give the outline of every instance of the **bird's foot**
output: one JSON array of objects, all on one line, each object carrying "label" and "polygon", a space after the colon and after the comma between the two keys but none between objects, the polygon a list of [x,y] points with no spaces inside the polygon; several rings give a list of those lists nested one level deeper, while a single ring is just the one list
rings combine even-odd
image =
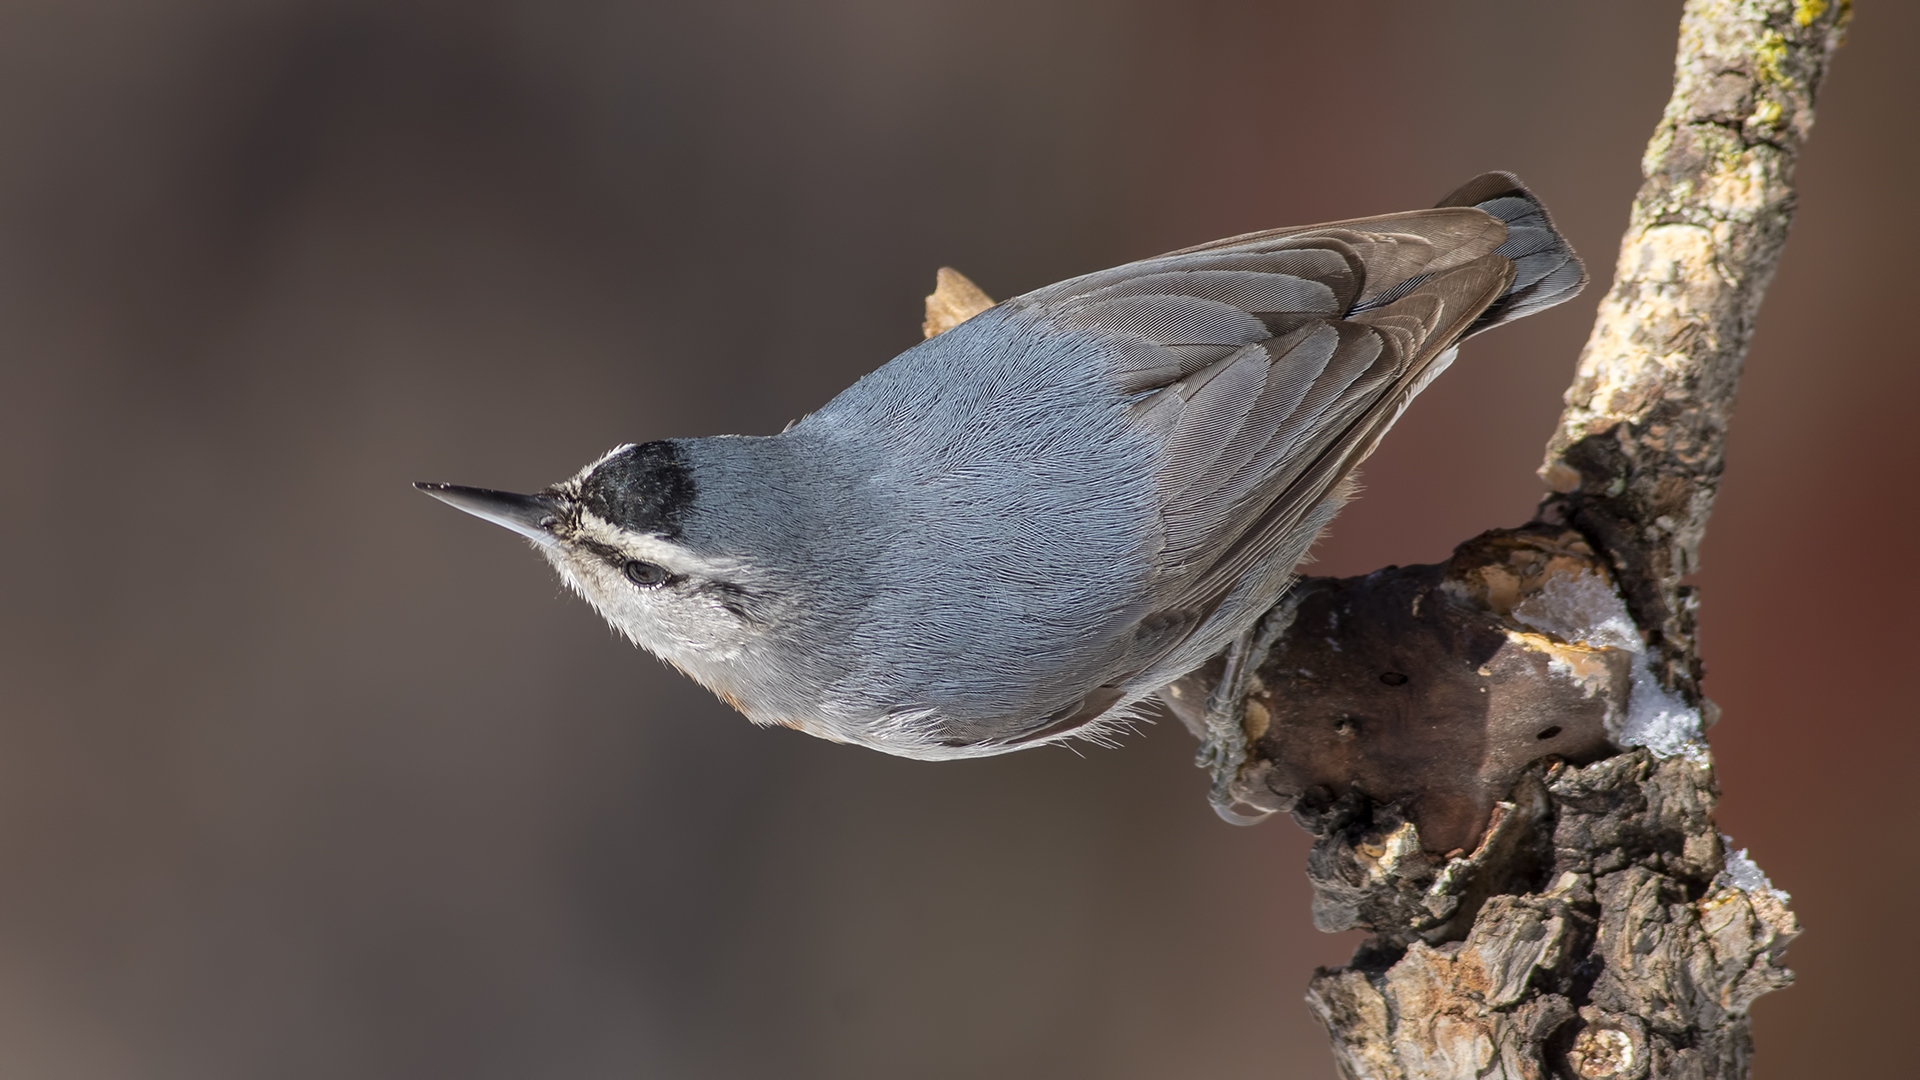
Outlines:
[{"label": "bird's foot", "polygon": [[1274,641],[1291,625],[1299,602],[1291,591],[1284,600],[1230,645],[1225,656],[1225,670],[1206,702],[1204,717],[1205,736],[1196,756],[1195,765],[1210,771],[1209,803],[1219,816],[1232,825],[1252,825],[1264,820],[1274,812],[1268,809],[1249,814],[1234,808],[1239,802],[1232,788],[1250,752],[1244,725],[1245,699],[1257,670]]}]

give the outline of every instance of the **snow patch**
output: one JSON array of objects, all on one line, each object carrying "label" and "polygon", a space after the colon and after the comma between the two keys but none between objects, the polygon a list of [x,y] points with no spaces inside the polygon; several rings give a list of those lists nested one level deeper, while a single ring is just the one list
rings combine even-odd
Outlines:
[{"label": "snow patch", "polygon": [[1566,641],[1595,648],[1617,647],[1643,653],[1644,647],[1624,603],[1601,575],[1582,570],[1576,577],[1558,573],[1549,578],[1539,592],[1514,607],[1512,616],[1530,628],[1556,636]]},{"label": "snow patch", "polygon": [[1732,838],[1721,834],[1722,845],[1731,853],[1726,855],[1723,869],[1713,882],[1713,888],[1731,887],[1750,893],[1770,895],[1784,905],[1791,899],[1788,893],[1774,886],[1748,854],[1748,849],[1731,850]]},{"label": "snow patch", "polygon": [[1557,574],[1549,578],[1538,593],[1512,608],[1513,618],[1530,628],[1589,648],[1622,648],[1632,654],[1630,694],[1624,714],[1608,716],[1609,735],[1621,747],[1646,747],[1658,758],[1683,756],[1696,762],[1707,759],[1700,713],[1664,687],[1651,671],[1646,648],[1623,601],[1603,576],[1583,570],[1576,575]]}]

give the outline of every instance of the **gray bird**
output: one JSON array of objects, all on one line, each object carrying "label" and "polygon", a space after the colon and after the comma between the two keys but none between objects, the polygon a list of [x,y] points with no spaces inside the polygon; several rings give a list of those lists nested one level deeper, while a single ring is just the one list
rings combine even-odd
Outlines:
[{"label": "gray bird", "polygon": [[981,757],[1073,738],[1110,739],[1155,692],[1247,637],[1289,588],[1296,565],[1353,490],[1353,473],[1418,392],[1450,362],[1464,337],[1571,298],[1586,283],[1583,267],[1539,203],[1512,175],[1492,172],[1470,181],[1434,209],[1246,234],[1079,277],[1006,301],[899,355],[781,434],[667,440],[619,447],[565,481],[531,496],[430,483],[417,486],[449,504],[523,534],[617,630],[707,686],[754,721],[919,759]]}]

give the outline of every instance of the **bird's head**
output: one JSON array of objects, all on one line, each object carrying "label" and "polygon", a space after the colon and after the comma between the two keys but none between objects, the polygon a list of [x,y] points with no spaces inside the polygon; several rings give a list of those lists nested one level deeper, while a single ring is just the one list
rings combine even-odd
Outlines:
[{"label": "bird's head", "polygon": [[451,506],[504,527],[532,541],[571,586],[624,635],[729,697],[728,663],[758,633],[763,616],[741,559],[690,543],[685,529],[698,489],[681,447],[672,441],[618,447],[570,479],[530,495],[445,484],[419,483],[416,487]]}]

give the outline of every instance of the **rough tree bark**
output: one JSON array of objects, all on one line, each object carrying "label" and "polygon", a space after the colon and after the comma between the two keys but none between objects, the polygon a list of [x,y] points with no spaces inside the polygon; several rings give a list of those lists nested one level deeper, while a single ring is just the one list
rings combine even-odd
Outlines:
[{"label": "rough tree bark", "polygon": [[[1316,971],[1306,1000],[1327,1026],[1341,1072],[1352,1080],[1634,1080],[1645,1077],[1736,1080],[1749,1072],[1751,1002],[1791,981],[1783,952],[1799,929],[1782,893],[1714,828],[1715,778],[1702,732],[1719,711],[1700,694],[1692,573],[1723,464],[1725,435],[1756,313],[1785,241],[1794,208],[1792,169],[1813,122],[1813,100],[1850,16],[1849,0],[1687,0],[1681,24],[1674,93],[1650,144],[1619,260],[1540,473],[1551,490],[1532,523],[1467,540],[1446,564],[1387,569],[1354,579],[1304,579],[1268,617],[1268,647],[1241,705],[1249,757],[1229,783],[1232,799],[1257,811],[1288,812],[1316,837],[1308,865],[1318,928],[1372,932],[1348,967]],[[926,307],[929,338],[991,305],[990,298],[946,268]],[[1219,659],[1165,692],[1168,707],[1204,739],[1202,709],[1225,669]]]}]

